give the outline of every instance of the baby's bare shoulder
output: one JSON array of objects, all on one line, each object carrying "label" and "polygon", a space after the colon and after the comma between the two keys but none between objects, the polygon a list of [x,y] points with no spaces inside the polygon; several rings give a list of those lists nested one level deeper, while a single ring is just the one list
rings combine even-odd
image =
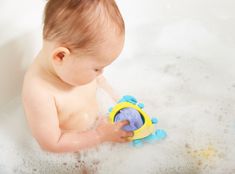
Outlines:
[{"label": "baby's bare shoulder", "polygon": [[[35,109],[37,108],[41,108],[42,110],[46,103],[50,102],[50,105],[54,107],[54,96],[53,91],[48,83],[42,78],[40,74],[30,69],[25,73],[23,84],[22,93],[22,97],[24,108],[27,110],[32,110],[32,112],[36,113]],[[48,104],[46,107],[49,106]]]},{"label": "baby's bare shoulder", "polygon": [[52,94],[55,92],[56,86],[53,81],[46,72],[39,67],[37,63],[35,63],[31,65],[25,74],[23,84],[23,93],[24,95],[28,95],[29,92],[34,93],[34,95],[38,95],[42,92],[46,94],[54,95]]},{"label": "baby's bare shoulder", "polygon": [[34,96],[40,95],[41,91],[42,92],[48,93],[48,85],[43,81],[41,77],[34,73],[34,72],[29,71],[25,73],[23,84],[23,88],[22,92],[23,96],[32,95],[36,95]]}]

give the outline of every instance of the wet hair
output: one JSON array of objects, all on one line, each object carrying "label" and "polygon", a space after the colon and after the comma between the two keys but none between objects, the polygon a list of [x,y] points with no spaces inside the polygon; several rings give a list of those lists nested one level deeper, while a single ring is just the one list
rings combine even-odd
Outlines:
[{"label": "wet hair", "polygon": [[114,0],[48,0],[48,1],[45,7],[44,17],[43,38],[48,41],[53,41],[58,43],[70,49],[70,51],[79,49],[87,51],[91,51],[94,47],[98,45],[104,41],[104,36],[107,31],[107,27],[118,35],[123,35],[125,31],[125,25],[123,19],[116,3]]}]

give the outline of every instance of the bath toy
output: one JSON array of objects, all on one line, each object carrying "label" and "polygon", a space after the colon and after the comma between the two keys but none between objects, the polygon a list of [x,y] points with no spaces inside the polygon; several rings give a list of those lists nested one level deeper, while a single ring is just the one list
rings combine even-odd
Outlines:
[{"label": "bath toy", "polygon": [[118,102],[115,106],[110,108],[109,111],[109,121],[113,123],[124,120],[129,120],[130,124],[123,127],[123,130],[129,131],[133,131],[134,135],[134,136],[128,139],[132,140],[133,146],[142,146],[144,141],[145,142],[155,142],[153,141],[164,139],[167,135],[165,131],[164,130],[156,129],[154,128],[154,124],[158,124],[158,119],[156,118],[151,118],[143,111],[144,105],[143,103],[138,103],[138,102],[135,97],[128,95],[124,95]]}]

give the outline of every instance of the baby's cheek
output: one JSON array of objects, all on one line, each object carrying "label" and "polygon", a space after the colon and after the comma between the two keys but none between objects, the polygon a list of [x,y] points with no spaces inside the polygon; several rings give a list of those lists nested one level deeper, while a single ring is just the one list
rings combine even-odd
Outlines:
[{"label": "baby's cheek", "polygon": [[92,82],[95,78],[96,80],[96,75],[94,74],[85,74],[87,75],[80,76],[79,80],[80,78],[80,82],[83,82],[81,83],[86,84]]}]

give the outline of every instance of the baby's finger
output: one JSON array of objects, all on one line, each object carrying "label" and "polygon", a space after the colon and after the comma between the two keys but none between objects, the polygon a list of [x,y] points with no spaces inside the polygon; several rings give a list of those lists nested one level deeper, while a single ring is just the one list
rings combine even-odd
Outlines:
[{"label": "baby's finger", "polygon": [[127,136],[129,137],[133,137],[134,136],[134,132],[133,131],[129,131],[128,133],[127,131]]},{"label": "baby's finger", "polygon": [[134,136],[134,133],[131,131],[122,131],[121,136],[121,137],[125,138]]},{"label": "baby's finger", "polygon": [[120,129],[121,128],[126,125],[129,125],[129,121],[128,120],[124,120],[119,122],[118,121],[117,125]]},{"label": "baby's finger", "polygon": [[122,143],[126,143],[132,141],[130,139],[126,138],[120,138],[118,142]]}]

